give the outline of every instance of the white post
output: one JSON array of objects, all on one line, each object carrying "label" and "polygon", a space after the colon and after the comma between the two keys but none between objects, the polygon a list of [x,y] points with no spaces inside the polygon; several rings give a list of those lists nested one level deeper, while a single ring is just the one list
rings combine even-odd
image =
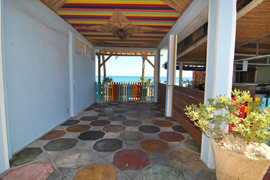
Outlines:
[{"label": "white post", "polygon": [[166,96],[165,115],[169,117],[173,116],[172,115],[173,105],[173,95],[175,79],[176,62],[177,54],[177,49],[176,51],[177,45],[177,36],[175,35],[170,35],[169,40],[168,49],[168,53],[167,72],[167,79],[166,92]]},{"label": "white post", "polygon": [[179,86],[182,86],[183,70],[183,62],[180,62],[179,65]]},{"label": "white post", "polygon": [[4,94],[5,88],[4,69],[2,49],[2,20],[1,22],[2,16],[1,18],[2,12],[2,1],[0,1],[0,25],[1,23],[0,32],[0,139],[0,174],[2,173],[10,167],[9,164],[9,154],[8,141],[7,132],[6,111],[5,106],[6,108],[5,99],[5,92]]},{"label": "white post", "polygon": [[[207,99],[214,98],[219,95],[224,95],[224,93],[227,97],[231,97],[232,80],[235,43],[236,25],[236,0],[209,0],[208,30],[207,51],[207,62],[206,66],[207,68],[206,73],[205,104],[208,104]],[[215,168],[214,158],[212,149],[210,139],[203,134],[202,145],[201,158],[206,164],[210,168]]]},{"label": "white post", "polygon": [[158,102],[158,86],[160,79],[160,50],[157,50],[155,56],[155,61],[154,76],[154,87],[155,85],[154,90],[154,102]]},{"label": "white post", "polygon": [[70,110],[69,108],[70,116],[73,117],[74,117],[74,85],[75,81],[74,83],[73,68],[73,62],[74,52],[74,48],[72,47],[76,47],[72,45],[74,45],[75,38],[73,34],[73,32],[69,31],[69,80],[70,96]]}]

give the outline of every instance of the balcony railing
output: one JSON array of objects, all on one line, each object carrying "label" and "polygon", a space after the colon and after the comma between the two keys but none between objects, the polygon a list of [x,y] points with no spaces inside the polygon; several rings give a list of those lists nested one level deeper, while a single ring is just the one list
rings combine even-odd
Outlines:
[{"label": "balcony railing", "polygon": [[118,82],[106,83],[100,83],[96,82],[95,85],[95,101],[146,101],[153,102],[154,100],[154,91],[155,91],[154,87],[154,83],[135,83],[137,82],[129,83],[122,83]]}]

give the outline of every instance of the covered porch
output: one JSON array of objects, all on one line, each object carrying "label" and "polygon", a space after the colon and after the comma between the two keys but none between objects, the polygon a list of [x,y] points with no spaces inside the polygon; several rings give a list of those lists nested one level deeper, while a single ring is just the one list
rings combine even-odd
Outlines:
[{"label": "covered porch", "polygon": [[[166,179],[170,175],[172,179],[215,179],[209,175],[215,172],[214,158],[209,139],[200,132],[185,116],[184,107],[189,104],[207,103],[206,99],[222,94],[231,97],[232,84],[236,81],[237,67],[246,72],[249,65],[254,65],[252,60],[243,59],[247,56],[264,56],[263,60],[256,62],[259,67],[269,66],[269,22],[264,20],[259,23],[261,31],[253,28],[253,35],[247,38],[243,37],[245,25],[251,25],[245,21],[251,13],[256,15],[253,19],[260,18],[270,19],[264,12],[270,4],[268,0],[197,0],[169,1],[165,0],[133,1],[116,1],[56,0],[52,1],[42,0],[1,0],[1,4],[0,99],[0,179],[10,177],[19,179],[22,174],[34,179],[40,177],[39,170],[43,170],[44,179],[98,179]],[[145,85],[145,89],[132,86],[137,95],[128,92],[131,84],[121,85],[122,89],[112,92],[114,84],[100,85],[95,83],[95,65],[98,64],[99,69],[106,64],[105,55],[109,57],[117,51],[140,52],[151,52],[155,59],[154,66],[154,81],[152,85]],[[176,68],[179,64],[180,82],[184,65],[206,65],[205,92],[191,89],[175,85]],[[160,50],[168,50],[167,75],[167,84],[160,84]],[[264,37],[262,45],[257,41],[254,52],[253,40]],[[192,35],[194,41],[186,43]],[[207,26],[207,34],[201,27]],[[137,101],[145,98],[146,103]],[[251,24],[257,24],[255,19]],[[240,27],[236,27],[239,21]]]}]

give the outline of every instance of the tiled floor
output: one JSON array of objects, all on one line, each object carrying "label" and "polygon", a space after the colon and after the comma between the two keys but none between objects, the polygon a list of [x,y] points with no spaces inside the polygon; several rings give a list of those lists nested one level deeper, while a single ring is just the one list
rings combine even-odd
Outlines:
[{"label": "tiled floor", "polygon": [[185,130],[181,125],[172,118],[164,118],[164,110],[156,103],[122,102],[109,102],[95,104],[82,113],[58,126],[26,147],[16,155],[11,161],[11,169],[3,174],[2,180],[9,179],[46,179],[50,180],[54,179],[69,180],[73,179],[80,180],[86,179],[101,180],[111,180],[116,179],[121,180],[128,179],[141,180],[171,180],[175,179],[180,180],[185,179],[189,180],[200,179],[207,179],[204,175],[202,168],[204,164],[199,157],[200,147],[196,142]]}]

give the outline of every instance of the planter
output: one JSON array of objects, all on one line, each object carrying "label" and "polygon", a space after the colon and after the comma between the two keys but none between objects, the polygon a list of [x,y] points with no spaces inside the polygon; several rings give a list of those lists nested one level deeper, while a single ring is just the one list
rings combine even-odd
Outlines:
[{"label": "planter", "polygon": [[214,152],[215,157],[216,171],[217,179],[220,180],[249,180],[247,179],[254,180],[262,180],[262,179],[270,165],[270,159],[252,159],[236,153],[232,151],[227,150],[223,148],[218,144],[215,143],[215,140],[211,138],[211,141]]}]

